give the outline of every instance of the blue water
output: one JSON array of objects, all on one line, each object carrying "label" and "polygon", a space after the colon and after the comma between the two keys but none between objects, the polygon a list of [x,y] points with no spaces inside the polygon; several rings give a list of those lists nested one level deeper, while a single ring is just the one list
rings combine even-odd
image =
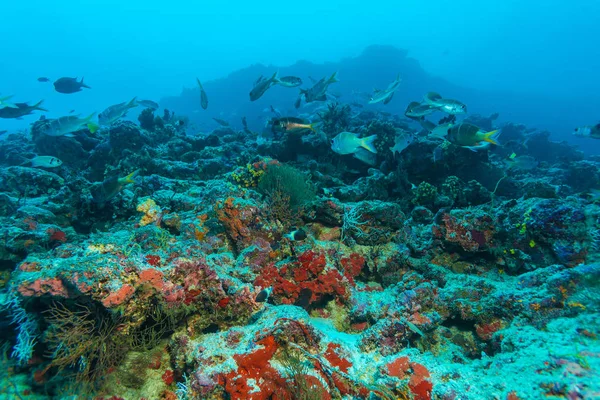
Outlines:
[{"label": "blue water", "polygon": [[[1,54],[0,71],[0,94],[13,94],[18,101],[44,100],[50,117],[63,115],[73,109],[83,114],[102,110],[108,106],[135,96],[155,99],[178,94],[183,87],[194,88],[196,75],[204,82],[223,77],[236,70],[258,63],[283,67],[304,59],[315,63],[332,62],[359,55],[365,47],[374,44],[390,45],[404,49],[429,73],[462,87],[492,92],[484,101],[490,109],[501,108],[504,117],[518,116],[518,121],[549,129],[557,139],[567,138],[574,126],[596,123],[600,101],[600,49],[594,45],[594,38],[600,37],[600,29],[594,17],[600,13],[600,3],[593,0],[581,0],[573,3],[555,0],[526,2],[514,0],[480,2],[468,0],[442,1],[377,1],[373,2],[353,1],[256,2],[126,1],[107,0],[85,2],[61,1],[50,4],[44,1],[10,2],[3,4],[0,19]],[[55,94],[51,85],[36,82],[38,76],[46,76],[53,80],[62,76],[83,76],[92,89],[73,95]],[[0,120],[0,129],[13,129],[25,126],[38,117],[30,116],[23,121]],[[376,79],[385,65],[380,65],[377,69],[361,72],[366,83]],[[406,105],[395,103],[394,108],[398,113]],[[472,102],[471,107],[482,106],[481,102]]]}]

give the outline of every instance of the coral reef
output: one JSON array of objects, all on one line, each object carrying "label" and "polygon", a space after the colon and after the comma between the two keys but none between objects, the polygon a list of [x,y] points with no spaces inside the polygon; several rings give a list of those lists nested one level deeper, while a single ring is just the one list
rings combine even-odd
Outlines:
[{"label": "coral reef", "polygon": [[[599,394],[600,205],[595,191],[600,180],[598,160],[584,158],[566,143],[552,143],[545,133],[528,133],[522,125],[506,124],[503,146],[475,153],[451,143],[443,146],[443,159],[433,160],[432,153],[441,143],[421,135],[397,117],[365,110],[353,116],[349,105],[335,103],[310,116],[323,122],[319,133],[288,133],[258,143],[255,134],[224,127],[205,135],[186,135],[187,121],[165,110],[164,118],[144,109],[137,124],[123,120],[92,134],[84,130],[71,137],[48,137],[42,134],[43,120],[32,125],[31,139],[15,134],[0,142],[0,317],[3,321],[2,396],[13,398],[172,399],[483,399],[598,398]],[[376,137],[377,165],[371,167],[351,157],[338,157],[326,145],[331,136],[345,129]],[[20,155],[40,152],[63,159],[62,167],[50,170],[23,166]],[[516,151],[539,161],[532,169],[507,167],[507,158]],[[398,133],[416,137],[401,153],[391,153]],[[91,192],[100,185],[115,192],[106,202],[96,202]],[[496,128],[497,115],[470,118],[488,129]],[[118,183],[132,171],[139,171],[134,183]]]}]

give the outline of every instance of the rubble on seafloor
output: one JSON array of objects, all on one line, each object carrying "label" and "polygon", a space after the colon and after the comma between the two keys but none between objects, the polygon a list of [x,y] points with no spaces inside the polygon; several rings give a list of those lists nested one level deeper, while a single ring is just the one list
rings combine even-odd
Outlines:
[{"label": "rubble on seafloor", "polygon": [[[356,132],[381,133],[377,169],[350,158],[333,158],[321,134],[291,134],[257,145],[255,136],[224,129],[209,135],[187,136],[171,124],[153,124],[148,131],[131,122],[118,122],[101,131],[60,138],[43,136],[32,127],[31,137],[15,134],[0,143],[0,260],[3,339],[2,398],[37,398],[154,399],[538,399],[547,396],[572,399],[600,397],[600,303],[600,207],[592,192],[600,184],[600,162],[586,159],[566,144],[551,143],[543,132],[529,139],[529,149],[545,156],[534,170],[507,169],[503,159],[514,150],[523,154],[523,127],[508,125],[510,140],[496,151],[474,153],[450,144],[443,159],[434,161],[431,153],[440,143],[421,137],[398,154],[383,152],[391,139],[384,135],[403,122],[381,119],[374,125],[367,115],[350,120],[333,110],[323,125],[335,127],[339,117]],[[90,189],[110,177],[123,176],[140,169],[137,179],[109,201],[95,202]],[[59,157],[65,165],[49,171],[22,166],[22,158],[40,152]],[[306,231],[306,240],[291,240],[287,234],[295,228]]]}]

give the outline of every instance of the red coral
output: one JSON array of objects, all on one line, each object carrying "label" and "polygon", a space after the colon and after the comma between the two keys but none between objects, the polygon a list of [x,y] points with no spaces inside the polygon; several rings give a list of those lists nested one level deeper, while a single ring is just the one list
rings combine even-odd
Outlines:
[{"label": "red coral", "polygon": [[344,269],[344,275],[353,285],[354,281],[354,278],[360,275],[365,264],[365,258],[357,253],[353,253],[348,257],[343,257],[340,262]]},{"label": "red coral", "polygon": [[489,341],[492,337],[495,332],[499,330],[503,327],[503,323],[500,319],[496,319],[488,323],[478,324],[475,325],[477,335],[484,341]]},{"label": "red coral", "polygon": [[409,357],[400,357],[386,365],[386,373],[391,376],[401,379],[403,379],[410,375],[408,386],[413,394],[413,400],[430,400],[433,386],[429,379],[430,378],[430,374],[426,367],[418,363],[410,362]]},{"label": "red coral", "polygon": [[106,298],[102,300],[102,304],[107,308],[115,307],[130,299],[134,295],[135,289],[130,284],[125,284],[116,292],[109,294]]},{"label": "red coral", "polygon": [[67,238],[65,232],[62,231],[54,228],[50,228],[46,230],[46,232],[49,236],[49,241],[57,241],[63,243],[67,242]]},{"label": "red coral", "polygon": [[268,265],[261,270],[259,275],[255,280],[254,285],[262,287],[273,287],[273,297],[284,304],[292,304],[297,301],[301,291],[309,288],[311,295],[309,302],[311,304],[321,301],[326,295],[337,296],[345,298],[348,293],[342,275],[335,269],[326,270],[327,262],[324,254],[309,250],[298,256],[298,261],[284,266],[279,269],[273,264]]},{"label": "red coral", "polygon": [[163,382],[167,385],[169,385],[173,384],[174,380],[174,374],[172,370],[166,370],[162,376],[162,378]]},{"label": "red coral", "polygon": [[343,372],[347,373],[349,368],[353,365],[351,362],[341,356],[340,355],[340,344],[330,343],[329,344],[324,356],[329,362],[332,366],[337,367]]},{"label": "red coral", "polygon": [[47,294],[54,296],[58,296],[68,298],[69,296],[68,292],[63,283],[61,279],[57,278],[52,278],[50,279],[39,279],[33,282],[29,283],[25,283],[19,286],[18,290],[20,294],[26,297],[38,297]]},{"label": "red coral", "polygon": [[[256,343],[264,347],[251,353],[234,355],[234,359],[238,365],[238,369],[227,374],[221,374],[219,377],[219,384],[224,386],[226,391],[232,400],[252,400],[285,399],[290,397],[286,395],[286,382],[270,364],[270,360],[278,348],[274,338],[271,334]],[[253,386],[248,383],[248,379],[253,379]],[[256,386],[260,389],[256,391]]]},{"label": "red coral", "polygon": [[224,308],[229,304],[230,300],[229,296],[218,301],[217,305],[221,308]]},{"label": "red coral", "polygon": [[413,397],[414,400],[430,400],[431,396],[432,388],[433,388],[432,383],[427,379],[431,377],[426,367],[420,364],[411,362],[410,365],[412,369],[412,375],[409,382],[409,387],[414,396]]},{"label": "red coral", "polygon": [[148,264],[155,267],[161,264],[161,260],[160,256],[156,255],[146,255],[145,258]]}]

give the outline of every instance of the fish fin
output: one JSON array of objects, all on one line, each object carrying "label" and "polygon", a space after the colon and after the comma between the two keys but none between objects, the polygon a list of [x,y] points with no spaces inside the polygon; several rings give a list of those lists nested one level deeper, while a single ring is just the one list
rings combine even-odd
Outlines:
[{"label": "fish fin", "polygon": [[94,123],[88,123],[87,125],[88,129],[91,133],[95,133],[99,128],[99,125]]},{"label": "fish fin", "polygon": [[138,107],[136,106],[140,105],[136,103],[137,99],[137,96],[133,98],[127,105],[128,108]]},{"label": "fish fin", "polygon": [[90,89],[92,88],[84,83],[84,78],[83,76],[80,82],[81,87],[90,88]]},{"label": "fish fin", "polygon": [[329,79],[329,83],[331,83],[329,84],[339,82],[338,77],[337,79],[337,75],[338,71],[336,71],[336,73],[335,71]]},{"label": "fish fin", "polygon": [[204,90],[202,85],[199,79],[197,78],[196,77],[197,81],[197,82],[201,91]]},{"label": "fish fin", "polygon": [[96,115],[96,112],[91,113],[89,116],[88,116],[82,119],[85,121],[88,122]]},{"label": "fish fin", "polygon": [[68,137],[73,138],[77,136],[71,133],[66,133],[68,134],[63,135],[63,137]]},{"label": "fish fin", "polygon": [[366,137],[361,139],[360,146],[369,151],[373,153],[377,154],[377,150],[374,146],[374,142],[377,138],[377,135],[371,135],[373,136]]},{"label": "fish fin", "polygon": [[499,130],[492,130],[494,131],[487,132],[484,136],[483,141],[488,142],[495,145],[500,145],[498,139],[499,135],[500,137],[501,131]]},{"label": "fish fin", "polygon": [[463,146],[466,148],[474,152],[477,152],[479,148],[480,149],[483,147],[479,145],[480,146],[475,145],[477,146]]},{"label": "fish fin", "polygon": [[40,107],[44,100],[40,100],[39,102],[32,106],[34,108],[32,109],[48,112],[48,110],[41,107]]}]

